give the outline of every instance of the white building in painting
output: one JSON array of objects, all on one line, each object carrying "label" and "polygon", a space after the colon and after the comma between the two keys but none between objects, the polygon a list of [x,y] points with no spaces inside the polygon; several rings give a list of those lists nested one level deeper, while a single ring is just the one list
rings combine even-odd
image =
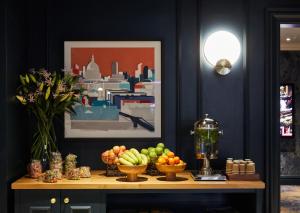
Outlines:
[{"label": "white building in painting", "polygon": [[85,78],[88,79],[99,79],[101,78],[101,74],[99,66],[95,63],[94,55],[92,55],[91,60],[87,66],[85,73]]},{"label": "white building in painting", "polygon": [[142,72],[142,67],[143,63],[139,63],[137,66],[137,70],[135,70],[135,78],[140,78],[140,76]]}]

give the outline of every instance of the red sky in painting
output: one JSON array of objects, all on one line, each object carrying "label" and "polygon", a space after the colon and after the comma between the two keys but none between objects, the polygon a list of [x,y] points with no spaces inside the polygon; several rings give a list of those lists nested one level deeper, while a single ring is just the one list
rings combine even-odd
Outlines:
[{"label": "red sky in painting", "polygon": [[78,63],[80,70],[89,63],[92,55],[94,55],[96,64],[98,64],[102,76],[106,76],[111,75],[112,71],[112,61],[118,61],[119,68],[119,72],[123,71],[127,71],[130,75],[134,75],[134,73],[137,68],[137,63],[143,63],[143,67],[147,65],[150,68],[154,68],[154,48],[71,48],[71,65],[74,69],[74,65]]}]

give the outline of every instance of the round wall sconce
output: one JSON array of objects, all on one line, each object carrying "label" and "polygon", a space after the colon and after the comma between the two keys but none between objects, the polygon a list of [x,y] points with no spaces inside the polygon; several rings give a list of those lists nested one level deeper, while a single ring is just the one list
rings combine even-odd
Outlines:
[{"label": "round wall sconce", "polygon": [[221,75],[226,75],[230,72],[233,65],[238,59],[240,55],[241,51],[241,47],[239,41],[235,35],[227,31],[217,31],[208,36],[208,37],[204,44],[204,55],[209,64],[210,64],[215,67],[214,68],[217,73]]}]

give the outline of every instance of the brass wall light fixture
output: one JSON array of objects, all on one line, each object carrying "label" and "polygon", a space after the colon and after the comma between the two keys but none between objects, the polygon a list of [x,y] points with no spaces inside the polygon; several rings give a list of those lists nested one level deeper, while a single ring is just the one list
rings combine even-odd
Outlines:
[{"label": "brass wall light fixture", "polygon": [[233,65],[238,59],[240,55],[241,51],[241,47],[240,43],[238,39],[235,35],[230,32],[226,31],[217,31],[208,36],[204,44],[204,55],[209,64],[210,64],[215,67],[214,68],[217,73],[221,75],[225,75],[229,74]]}]

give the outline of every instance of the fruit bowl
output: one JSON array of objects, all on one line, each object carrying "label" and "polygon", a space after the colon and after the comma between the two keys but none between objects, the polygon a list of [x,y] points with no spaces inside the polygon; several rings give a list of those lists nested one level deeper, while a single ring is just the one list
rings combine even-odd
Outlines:
[{"label": "fruit bowl", "polygon": [[175,181],[176,179],[176,173],[179,173],[184,171],[186,166],[186,163],[175,165],[169,165],[156,163],[156,168],[161,172],[166,174],[166,180],[169,181]]},{"label": "fruit bowl", "polygon": [[147,167],[147,165],[136,165],[132,166],[117,164],[119,171],[126,174],[127,176],[127,181],[130,182],[134,182],[138,180],[138,174],[144,173]]}]

